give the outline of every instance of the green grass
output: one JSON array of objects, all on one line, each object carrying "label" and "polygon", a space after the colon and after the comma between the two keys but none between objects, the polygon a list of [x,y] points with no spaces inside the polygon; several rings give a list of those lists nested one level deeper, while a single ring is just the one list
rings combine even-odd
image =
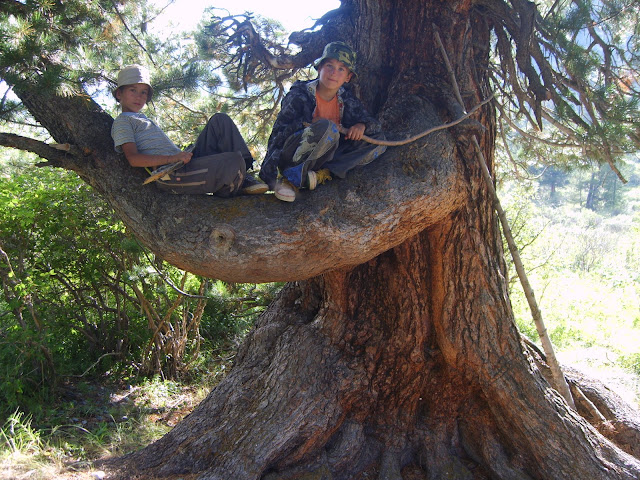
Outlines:
[{"label": "green grass", "polygon": [[[597,377],[624,397],[628,401],[640,408],[640,281],[631,274],[625,274],[625,268],[618,268],[623,274],[612,275],[601,272],[616,269],[607,263],[607,256],[615,257],[609,254],[600,259],[602,263],[599,269],[592,271],[576,271],[566,268],[539,269],[529,273],[529,280],[533,287],[545,325],[560,361],[582,370],[586,374]],[[512,285],[511,298],[517,325],[522,332],[537,343],[538,337],[528,305],[519,284]]]},{"label": "green grass", "polygon": [[197,379],[191,384],[184,384],[174,381],[164,381],[159,378],[145,379],[134,385],[108,386],[86,382],[65,386],[66,396],[73,400],[63,401],[45,417],[40,425],[35,425],[31,417],[21,412],[14,412],[0,428],[0,478],[28,478],[32,480],[95,479],[99,471],[93,466],[97,460],[126,454],[149,444],[166,433],[206,397],[210,390],[224,375],[230,365],[229,358],[213,363],[207,375]]}]

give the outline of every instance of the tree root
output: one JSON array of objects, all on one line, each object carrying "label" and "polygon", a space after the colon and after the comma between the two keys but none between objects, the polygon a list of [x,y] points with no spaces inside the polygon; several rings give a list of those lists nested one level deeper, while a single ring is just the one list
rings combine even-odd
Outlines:
[{"label": "tree root", "polygon": [[[640,413],[627,403],[617,394],[600,381],[586,376],[574,368],[563,366],[564,372],[575,400],[577,412],[604,436],[626,453],[640,459]],[[545,361],[544,355],[527,337],[522,337],[537,366],[548,381],[551,381],[551,372]]]}]

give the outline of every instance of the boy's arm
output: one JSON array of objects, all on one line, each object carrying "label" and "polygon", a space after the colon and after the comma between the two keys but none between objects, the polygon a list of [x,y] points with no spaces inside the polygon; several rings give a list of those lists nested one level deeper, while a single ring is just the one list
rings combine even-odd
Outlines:
[{"label": "boy's arm", "polygon": [[344,111],[342,121],[342,125],[349,130],[359,124],[365,125],[365,130],[363,134],[371,135],[379,133],[382,129],[380,122],[368,112],[360,100],[350,91],[346,91],[343,97],[344,105]]},{"label": "boy's arm", "polygon": [[172,155],[157,155],[143,154],[138,151],[136,144],[132,142],[128,142],[121,145],[122,150],[129,163],[133,167],[154,167],[181,161],[186,164],[191,160],[192,154],[191,152],[182,152]]}]

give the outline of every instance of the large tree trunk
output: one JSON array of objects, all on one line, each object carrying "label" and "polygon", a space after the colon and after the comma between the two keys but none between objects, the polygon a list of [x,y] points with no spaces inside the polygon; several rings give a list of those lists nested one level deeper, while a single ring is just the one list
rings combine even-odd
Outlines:
[{"label": "large tree trunk", "polygon": [[472,201],[463,212],[354,270],[334,272],[306,282],[289,284],[265,314],[242,347],[232,372],[191,415],[161,440],[127,460],[145,478],[199,473],[197,478],[218,479],[347,479],[368,478],[391,479],[511,479],[638,478],[639,462],[618,449],[568,407],[544,379],[524,349],[512,320],[500,266],[494,263],[499,246],[480,235],[479,212]]},{"label": "large tree trunk", "polygon": [[[565,403],[549,385],[517,333],[507,293],[500,236],[492,207],[471,146],[460,129],[450,137],[457,147],[440,159],[466,179],[459,206],[450,214],[398,246],[357,267],[339,269],[305,281],[289,284],[260,320],[240,350],[233,370],[196,410],[163,439],[124,460],[123,473],[165,477],[193,474],[206,479],[461,479],[638,479],[640,462],[611,443]],[[387,131],[401,131],[455,114],[441,57],[434,45],[432,21],[442,29],[468,108],[488,95],[484,69],[488,46],[488,20],[464,2],[360,1],[349,2],[358,12],[353,42],[366,60],[360,75],[365,100],[371,105],[381,105]],[[378,165],[366,167],[372,187],[385,196],[381,164],[402,160],[407,176],[423,165],[425,142],[387,153]],[[493,161],[494,129],[491,109],[486,109],[480,118],[486,130],[480,141],[486,158]]]}]

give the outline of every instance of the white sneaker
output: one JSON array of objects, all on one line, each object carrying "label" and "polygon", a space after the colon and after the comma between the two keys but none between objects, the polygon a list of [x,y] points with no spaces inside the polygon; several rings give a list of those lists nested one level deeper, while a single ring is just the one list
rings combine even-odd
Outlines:
[{"label": "white sneaker", "polygon": [[289,202],[295,201],[296,196],[295,187],[286,179],[282,179],[277,181],[274,191],[275,197],[282,201]]}]

